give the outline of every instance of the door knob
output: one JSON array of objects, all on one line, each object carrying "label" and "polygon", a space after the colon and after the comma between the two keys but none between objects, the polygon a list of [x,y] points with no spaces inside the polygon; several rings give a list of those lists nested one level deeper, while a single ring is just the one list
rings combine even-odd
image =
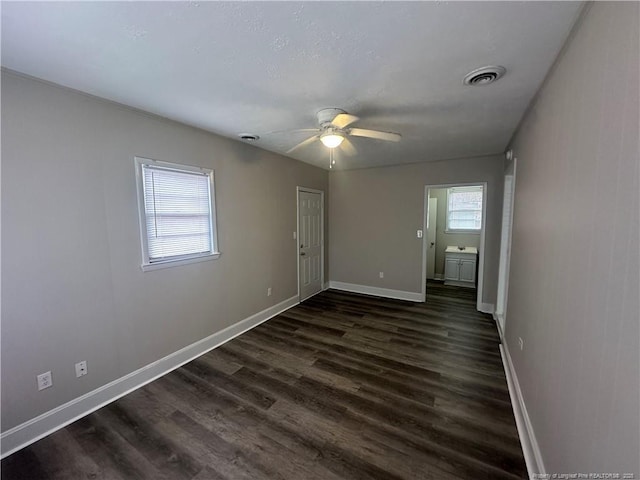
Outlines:
[{"label": "door knob", "polygon": [[305,256],[307,254],[305,252],[301,252],[300,254],[301,256]]}]

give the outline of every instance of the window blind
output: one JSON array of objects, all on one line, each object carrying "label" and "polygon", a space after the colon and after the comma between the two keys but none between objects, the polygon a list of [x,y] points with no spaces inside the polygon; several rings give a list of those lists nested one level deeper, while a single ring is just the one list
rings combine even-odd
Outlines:
[{"label": "window blind", "polygon": [[466,186],[464,187],[453,187],[448,189],[447,210],[447,229],[452,230],[480,230],[482,218],[482,186]]},{"label": "window blind", "polygon": [[210,177],[205,173],[182,171],[148,165],[142,165],[148,254],[150,263],[173,257],[179,257],[210,253],[213,249],[212,234]]}]

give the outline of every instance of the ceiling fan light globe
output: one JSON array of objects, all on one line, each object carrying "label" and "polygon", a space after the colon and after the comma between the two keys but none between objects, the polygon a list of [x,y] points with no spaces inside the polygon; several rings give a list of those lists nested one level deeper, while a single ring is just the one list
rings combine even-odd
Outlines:
[{"label": "ceiling fan light globe", "polygon": [[330,133],[320,137],[321,142],[328,148],[336,148],[341,144],[344,139],[342,135],[334,133]]}]

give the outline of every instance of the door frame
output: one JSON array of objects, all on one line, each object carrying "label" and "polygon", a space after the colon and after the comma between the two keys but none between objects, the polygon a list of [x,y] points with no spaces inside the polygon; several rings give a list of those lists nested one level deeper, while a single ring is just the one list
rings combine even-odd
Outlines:
[{"label": "door frame", "polygon": [[[428,202],[430,189],[438,189],[462,186],[482,185],[483,189],[482,216],[479,251],[481,252],[478,259],[478,278],[476,308],[479,311],[492,314],[491,306],[482,302],[483,294],[483,287],[484,267],[486,251],[485,246],[487,194],[488,185],[486,181],[480,181],[478,182],[466,182],[443,184],[435,184],[425,185],[424,189],[423,208],[423,232],[426,232],[427,228]],[[425,233],[422,240],[422,257],[421,294],[422,302],[426,302],[426,272],[427,250],[427,236]]]},{"label": "door frame", "polygon": [[[425,265],[427,265],[429,256],[428,254],[429,250],[428,240],[429,240],[428,236],[431,232],[432,228],[434,235],[434,250],[433,255],[435,264],[435,249],[437,249],[437,237],[436,239],[437,230],[436,226],[438,217],[437,213],[438,205],[438,199],[436,198],[431,199],[427,197],[426,201],[427,203],[427,208],[425,211],[426,220],[425,221],[424,237],[426,238],[427,246],[426,250]],[[429,218],[431,214],[431,210],[430,205],[432,199],[436,205],[435,220],[434,224],[430,229],[429,224]],[[428,268],[424,267],[426,268],[425,275],[425,281],[429,279],[427,277],[428,273]],[[435,265],[433,265],[433,279],[435,279]]]},{"label": "door frame", "polygon": [[[504,334],[506,323],[506,314],[508,302],[510,263],[515,201],[516,175],[517,159],[514,157],[512,162],[507,168],[504,175],[504,186],[508,177],[510,177],[511,191],[509,210],[509,217],[505,218],[504,212],[505,206],[506,189],[503,190],[503,207],[501,221],[501,240],[499,254],[499,263],[495,315],[496,321],[501,339],[504,338]],[[509,225],[506,233],[505,231],[505,225]],[[499,301],[502,296],[502,306]]]},{"label": "door frame", "polygon": [[[298,302],[302,301],[300,298],[300,256],[298,244],[300,237],[299,209],[300,201],[300,192],[320,194],[321,198],[321,219],[320,223],[321,235],[321,291],[325,290],[325,214],[325,191],[306,187],[298,186],[296,188],[296,228],[295,249],[297,276],[297,290]],[[305,299],[312,297],[307,297]]]}]

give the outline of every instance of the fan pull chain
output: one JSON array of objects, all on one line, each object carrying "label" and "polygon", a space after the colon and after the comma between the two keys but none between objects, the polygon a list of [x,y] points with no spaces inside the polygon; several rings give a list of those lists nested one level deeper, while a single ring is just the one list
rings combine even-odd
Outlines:
[{"label": "fan pull chain", "polygon": [[330,164],[329,168],[332,169],[336,162],[334,158],[334,148],[330,148],[332,149],[329,149],[330,155]]}]

